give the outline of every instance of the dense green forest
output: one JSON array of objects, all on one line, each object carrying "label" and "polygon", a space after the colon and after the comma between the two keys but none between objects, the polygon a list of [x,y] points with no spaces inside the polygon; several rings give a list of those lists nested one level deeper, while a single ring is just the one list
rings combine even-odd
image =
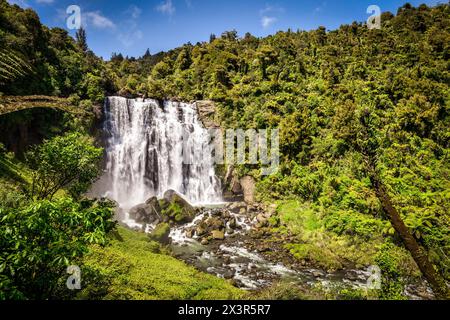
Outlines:
[{"label": "dense green forest", "polygon": [[[258,201],[277,204],[277,216],[270,221],[270,232],[275,240],[289,235],[290,242],[283,245],[292,256],[327,269],[339,269],[347,265],[360,266],[379,265],[384,275],[382,289],[375,298],[404,300],[403,287],[407,278],[419,278],[424,271],[390,216],[389,203],[407,227],[414,243],[418,244],[434,274],[436,295],[445,297],[450,277],[450,4],[442,4],[434,7],[403,5],[396,14],[383,13],[381,30],[369,30],[364,24],[355,22],[330,31],[322,27],[312,31],[288,30],[265,38],[229,31],[219,36],[212,35],[209,42],[192,44],[154,55],[149,52],[138,58],[114,54],[109,62],[99,58],[86,46],[86,33],[80,32],[74,40],[64,29],[50,29],[41,24],[36,13],[0,0],[0,100],[2,95],[49,95],[69,98],[72,103],[92,113],[95,105],[101,105],[106,95],[139,96],[185,101],[212,100],[217,106],[216,120],[224,128],[279,128],[282,162],[277,174],[262,178],[257,164],[237,167],[240,176],[251,175],[257,180]],[[124,265],[124,259],[131,259],[129,249],[121,247],[112,217],[112,203],[85,199],[82,195],[97,176],[102,151],[94,146],[91,136],[92,120],[58,115],[59,123],[41,133],[46,143],[30,149],[20,161],[4,147],[0,149],[0,298],[47,298],[59,293],[61,267],[85,258],[92,271],[92,282],[102,288]],[[199,298],[238,297],[244,294],[228,284],[209,278],[171,260],[159,245],[150,241],[147,260],[155,261],[166,260],[181,276],[180,283],[187,284],[189,276],[202,278],[194,293],[177,296],[162,294],[163,298]],[[120,284],[114,283],[108,293],[84,291],[81,298],[159,298],[148,294],[115,291]],[[36,276],[43,269],[54,271],[45,274],[49,279]],[[9,120],[0,118],[2,135]],[[111,266],[100,265],[106,259],[112,259]],[[53,250],[39,251],[43,243]],[[132,248],[141,256],[141,245]],[[105,252],[98,248],[112,242]],[[119,230],[129,238],[128,230]]]}]

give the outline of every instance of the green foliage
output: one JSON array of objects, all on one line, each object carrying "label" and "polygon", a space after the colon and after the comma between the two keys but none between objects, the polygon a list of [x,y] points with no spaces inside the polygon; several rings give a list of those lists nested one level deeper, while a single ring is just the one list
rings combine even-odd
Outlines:
[{"label": "green foliage", "polygon": [[80,258],[87,252],[88,246],[94,244],[105,245],[107,241],[106,234],[114,228],[115,224],[112,219],[112,209],[109,203],[89,201],[84,201],[77,203],[68,198],[62,198],[52,202],[46,200],[34,202],[27,206],[20,208],[0,207],[0,288],[7,288],[7,291],[1,290],[0,299],[26,298],[31,299],[45,299],[52,298],[60,279],[65,274],[67,266],[78,263]]},{"label": "green foliage", "polygon": [[85,29],[80,29],[76,34],[77,41],[71,37],[66,30],[59,28],[50,29],[42,25],[36,13],[30,9],[23,9],[18,6],[10,5],[6,0],[0,0],[0,90],[7,95],[45,95],[68,96],[75,93],[82,98],[89,98],[95,101],[102,101],[107,91],[114,92],[111,77],[102,60],[88,50]]},{"label": "green foliage", "polygon": [[167,207],[162,210],[161,214],[167,216],[177,222],[178,222],[182,221],[185,217],[183,213],[183,209],[178,203],[172,202],[174,203],[170,203]]},{"label": "green foliage", "polygon": [[89,48],[88,49],[86,30],[82,27],[76,31],[76,41],[78,46],[82,52],[87,52]]},{"label": "green foliage", "polygon": [[[280,218],[281,226],[275,230],[282,234],[287,233],[294,236],[293,241],[286,243],[285,248],[289,250],[292,255],[299,260],[316,265],[329,270],[335,270],[354,265],[362,267],[372,265],[377,251],[377,246],[381,244],[383,237],[382,229],[373,229],[373,225],[387,225],[380,219],[374,219],[362,214],[355,213],[348,215],[343,227],[340,223],[330,224],[331,217],[345,220],[345,216],[341,217],[340,213],[323,212],[323,208],[309,204],[303,204],[298,201],[281,201],[277,210]],[[340,229],[345,227],[345,232]]]},{"label": "green foliage", "polygon": [[58,136],[36,147],[27,154],[27,160],[33,170],[33,181],[30,194],[38,199],[52,199],[55,194],[62,188],[66,188],[72,196],[77,198],[88,189],[97,177],[99,173],[99,162],[102,154],[102,150],[93,146],[90,138],[85,137],[78,133],[72,133],[64,136]]},{"label": "green foliage", "polygon": [[405,279],[404,277],[411,268],[409,265],[412,263],[411,259],[405,251],[397,247],[392,242],[385,242],[376,257],[376,264],[380,267],[382,275],[382,284],[380,296],[381,299],[390,300],[401,300],[405,299],[404,292]]},{"label": "green foliage", "polygon": [[287,282],[278,282],[271,286],[256,293],[251,297],[257,300],[263,300],[290,301],[299,300],[320,299],[323,297],[318,294],[314,294],[309,290],[307,291],[300,288],[295,284],[290,283],[286,281]]}]

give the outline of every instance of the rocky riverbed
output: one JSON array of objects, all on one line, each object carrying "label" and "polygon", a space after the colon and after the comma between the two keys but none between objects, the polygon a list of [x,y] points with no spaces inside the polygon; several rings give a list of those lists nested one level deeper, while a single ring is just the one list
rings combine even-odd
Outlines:
[{"label": "rocky riverbed", "polygon": [[[129,226],[142,230],[150,234],[150,238],[170,246],[174,256],[202,271],[230,280],[237,287],[249,290],[258,290],[266,288],[279,281],[287,281],[306,290],[318,286],[326,290],[334,287],[360,289],[365,289],[373,272],[369,269],[357,269],[349,268],[332,273],[296,259],[284,248],[284,244],[295,241],[287,235],[276,237],[270,230],[278,222],[275,206],[265,207],[259,204],[249,204],[242,202],[235,202],[199,208],[192,207],[175,193],[171,191],[161,201],[151,197],[145,204],[133,208],[128,216]],[[412,299],[433,299],[432,291],[424,284],[406,286],[405,293]]]},{"label": "rocky riverbed", "polygon": [[270,210],[263,212],[263,208],[258,206],[248,206],[244,203],[232,203],[220,208],[212,208],[206,209],[190,223],[173,229],[170,234],[172,240],[171,247],[176,257],[204,271],[232,281],[238,287],[249,290],[256,290],[265,288],[280,280],[287,280],[303,287],[308,286],[313,286],[319,283],[325,287],[336,284],[348,286],[354,288],[361,288],[365,286],[370,275],[368,270],[348,270],[340,272],[330,273],[308,266],[302,265],[289,255],[281,245],[273,242],[267,242],[269,237],[264,228],[275,213]]}]

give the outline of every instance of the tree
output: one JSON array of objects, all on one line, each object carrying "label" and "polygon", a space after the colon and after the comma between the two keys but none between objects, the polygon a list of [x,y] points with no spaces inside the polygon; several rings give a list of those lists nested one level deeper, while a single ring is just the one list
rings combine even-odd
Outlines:
[{"label": "tree", "polygon": [[102,150],[93,146],[91,139],[84,136],[78,133],[73,133],[63,136],[59,136],[43,143],[43,144],[32,149],[27,155],[27,160],[30,166],[33,170],[33,179],[31,189],[29,193],[31,197],[41,200],[46,199],[52,199],[60,189],[66,188],[73,197],[78,198],[82,193],[86,192],[89,187],[95,180],[99,173],[99,162],[102,154]]},{"label": "tree", "polygon": [[380,178],[377,162],[379,150],[380,133],[377,136],[376,129],[377,125],[372,119],[370,111],[366,110],[360,118],[361,125],[360,138],[356,142],[356,149],[360,151],[364,158],[366,163],[366,168],[376,194],[382,206],[384,212],[388,218],[392,226],[400,237],[405,247],[410,253],[423,275],[431,285],[435,293],[439,298],[450,299],[450,292],[445,281],[437,271],[429,259],[426,251],[417,241],[410,230],[406,225],[397,209],[396,209],[385,185]]},{"label": "tree", "polygon": [[141,58],[146,59],[151,58],[152,55],[151,54],[149,49],[147,49],[143,57]]},{"label": "tree", "polygon": [[87,37],[85,29],[82,27],[81,27],[77,30],[76,35],[76,41],[78,46],[82,52],[87,52],[89,49],[87,42]]},{"label": "tree", "polygon": [[114,52],[113,51],[110,61],[114,63],[119,63],[123,61],[124,59],[123,55],[120,53],[118,54]]},{"label": "tree", "polygon": [[238,37],[238,34],[236,30],[232,30],[230,31],[226,31],[222,33],[221,37],[224,39],[231,41],[236,41]]}]

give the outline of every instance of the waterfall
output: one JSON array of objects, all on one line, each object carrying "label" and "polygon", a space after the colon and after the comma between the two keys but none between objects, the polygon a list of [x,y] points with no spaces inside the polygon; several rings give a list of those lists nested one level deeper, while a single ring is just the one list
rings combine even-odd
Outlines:
[{"label": "waterfall", "polygon": [[161,198],[166,190],[174,190],[183,195],[190,203],[197,204],[215,203],[221,201],[221,189],[220,182],[215,173],[212,155],[201,151],[207,150],[210,139],[208,132],[203,126],[199,119],[195,105],[190,104],[167,101],[161,105],[158,101],[150,99],[128,99],[120,97],[108,97],[105,103],[105,114],[106,118],[104,123],[106,160],[105,176],[103,178],[103,195],[118,202],[123,209],[129,209],[135,205],[143,203],[152,196]]}]

